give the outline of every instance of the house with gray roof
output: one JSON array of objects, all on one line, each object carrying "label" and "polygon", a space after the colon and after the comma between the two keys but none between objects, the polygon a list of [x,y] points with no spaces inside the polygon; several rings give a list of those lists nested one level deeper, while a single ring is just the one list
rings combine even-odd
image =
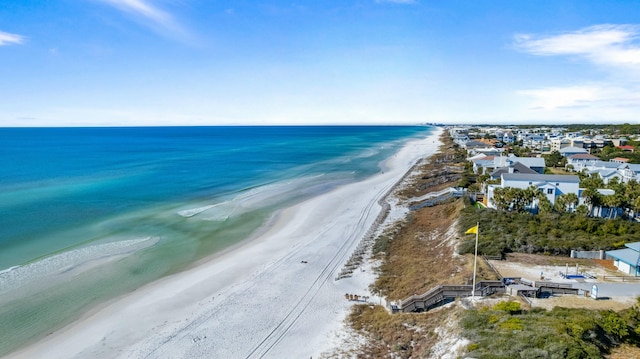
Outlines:
[{"label": "house with gray roof", "polygon": [[501,175],[507,173],[514,173],[533,174],[537,174],[539,173],[519,162],[509,163],[509,165],[495,169],[490,175],[491,180],[495,180],[501,178]]},{"label": "house with gray roof", "polygon": [[617,169],[622,175],[623,182],[628,182],[632,180],[640,181],[640,164],[630,164],[627,163],[620,165]]},{"label": "house with gray roof", "polygon": [[470,161],[473,163],[473,172],[477,174],[483,174],[490,170],[494,170],[492,169],[495,168],[494,156],[484,156],[476,158],[474,157],[475,158]]},{"label": "house with gray roof", "polygon": [[626,274],[636,276],[640,273],[640,242],[626,243],[625,246],[627,248],[617,250],[607,251],[606,252],[607,257],[613,259],[614,265],[620,271]]},{"label": "house with gray roof", "polygon": [[596,173],[594,174],[598,174],[600,178],[602,178],[604,184],[606,185],[614,178],[618,178],[618,182],[623,182],[623,175],[615,169],[596,169],[598,170],[593,170],[588,172],[590,175]]},{"label": "house with gray roof", "polygon": [[614,162],[604,161],[599,160],[581,167],[574,167],[575,172],[585,169],[591,174],[596,173],[600,175],[606,185],[611,178],[617,177],[622,182],[626,183],[632,180],[640,181],[640,164],[632,164],[626,163],[622,164]]},{"label": "house with gray roof", "polygon": [[565,157],[569,157],[578,154],[585,154],[589,152],[583,148],[579,147],[571,146],[569,147],[561,148],[559,151],[560,154]]},{"label": "house with gray roof", "polygon": [[599,161],[599,158],[590,154],[586,153],[577,154],[573,155],[567,157],[567,165],[573,166],[573,171],[580,172],[584,168],[595,165],[595,163]]},{"label": "house with gray roof", "polygon": [[544,158],[540,157],[518,157],[512,154],[505,156],[498,156],[494,157],[495,164],[495,168],[505,167],[518,162],[527,167],[533,170],[537,173],[544,174],[545,162]]}]

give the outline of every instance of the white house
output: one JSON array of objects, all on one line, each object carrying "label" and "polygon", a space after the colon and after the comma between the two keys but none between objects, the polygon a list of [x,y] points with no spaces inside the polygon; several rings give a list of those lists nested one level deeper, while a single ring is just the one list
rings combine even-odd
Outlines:
[{"label": "white house", "polygon": [[487,206],[491,208],[496,208],[492,199],[496,188],[505,188],[509,187],[516,188],[525,189],[533,186],[542,190],[552,205],[555,204],[556,198],[563,194],[573,193],[579,197],[579,177],[574,175],[555,175],[535,174],[513,173],[503,173],[501,176],[501,184],[487,186]]},{"label": "white house", "polygon": [[544,173],[545,163],[544,158],[540,157],[518,157],[512,154],[506,156],[498,156],[493,158],[495,163],[494,168],[497,168],[509,166],[511,164],[518,162],[528,167],[536,172],[541,174]]},{"label": "white house", "polygon": [[473,164],[473,172],[476,174],[483,174],[492,169],[495,168],[494,156],[484,156],[476,158],[475,155],[471,160]]},{"label": "white house", "polygon": [[501,139],[503,143],[513,143],[515,140],[515,138],[512,132],[510,131],[508,131],[504,133]]},{"label": "white house", "polygon": [[607,256],[613,259],[614,266],[620,271],[626,274],[637,276],[640,272],[640,242],[626,243],[625,246],[627,248],[616,250],[606,251]]},{"label": "white house", "polygon": [[628,164],[627,163],[620,165],[617,169],[617,171],[621,173],[623,182],[628,182],[632,180],[640,181],[640,164]]},{"label": "white house", "polygon": [[586,168],[590,166],[594,166],[599,160],[599,158],[590,154],[586,153],[582,153],[580,154],[575,154],[567,157],[567,165],[572,165],[574,171],[579,172],[584,168]]},{"label": "white house", "polygon": [[632,180],[640,181],[640,164],[627,164],[629,163],[620,164],[615,162],[601,161],[598,160],[583,167],[574,167],[574,170],[579,171],[586,169],[591,174],[598,173],[606,185],[612,177],[617,177],[622,182],[626,183]]}]

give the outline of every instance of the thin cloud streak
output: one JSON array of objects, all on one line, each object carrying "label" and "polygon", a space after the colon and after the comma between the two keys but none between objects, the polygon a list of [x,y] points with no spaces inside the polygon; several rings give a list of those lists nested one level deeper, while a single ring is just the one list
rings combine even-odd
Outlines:
[{"label": "thin cloud streak", "polygon": [[6,32],[0,31],[0,46],[4,46],[12,44],[22,44],[24,41],[24,37],[20,35],[8,33]]},{"label": "thin cloud streak", "polygon": [[189,37],[187,33],[177,22],[172,14],[157,7],[147,0],[97,0],[101,2],[116,8],[121,11],[128,13],[144,21],[150,27],[158,32],[183,40]]}]

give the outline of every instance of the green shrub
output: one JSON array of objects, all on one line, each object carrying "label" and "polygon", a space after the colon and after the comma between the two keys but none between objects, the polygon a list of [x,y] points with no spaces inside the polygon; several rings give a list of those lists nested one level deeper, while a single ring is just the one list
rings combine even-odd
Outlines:
[{"label": "green shrub", "polygon": [[511,315],[516,314],[520,314],[521,312],[520,304],[519,302],[511,301],[503,301],[493,306],[493,310],[499,311],[503,311]]}]

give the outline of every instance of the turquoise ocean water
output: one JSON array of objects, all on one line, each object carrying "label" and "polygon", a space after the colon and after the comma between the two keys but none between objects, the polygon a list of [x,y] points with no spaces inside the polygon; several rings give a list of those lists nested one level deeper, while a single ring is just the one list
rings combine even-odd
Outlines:
[{"label": "turquoise ocean water", "polygon": [[266,221],[273,212],[294,203],[326,192],[338,185],[363,179],[380,171],[379,163],[394,153],[408,140],[427,136],[432,128],[419,126],[346,126],[282,127],[41,128],[0,128],[0,355],[30,340],[34,340],[76,317],[93,305],[185,268],[194,262],[247,238]]}]

